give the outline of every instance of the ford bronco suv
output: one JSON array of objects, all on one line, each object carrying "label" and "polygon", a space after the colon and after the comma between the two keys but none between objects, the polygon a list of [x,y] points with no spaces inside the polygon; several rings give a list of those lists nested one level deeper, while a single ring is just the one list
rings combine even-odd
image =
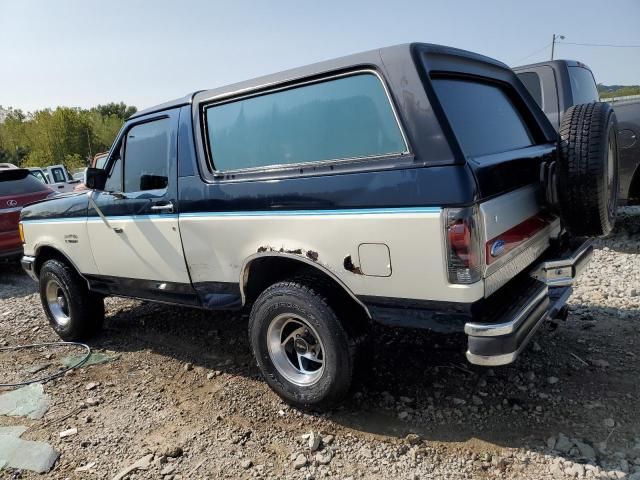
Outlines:
[{"label": "ford bronco suv", "polygon": [[371,323],[467,334],[467,359],[476,365],[501,365],[513,362],[545,319],[564,316],[572,282],[590,258],[592,246],[576,239],[608,233],[615,220],[617,151],[614,114],[608,104],[592,103],[575,107],[565,114],[560,137],[526,89],[507,65],[474,53],[428,44],[408,44],[366,52],[187,96],[138,113],[128,119],[114,143],[104,169],[88,168],[86,179],[89,190],[26,206],[22,211],[23,267],[39,284],[43,307],[54,329],[64,339],[82,339],[98,332],[104,319],[104,296],[122,296],[212,310],[247,309],[251,348],[268,384],[282,397],[295,405],[317,407],[333,404],[347,392],[353,376],[355,355]]}]

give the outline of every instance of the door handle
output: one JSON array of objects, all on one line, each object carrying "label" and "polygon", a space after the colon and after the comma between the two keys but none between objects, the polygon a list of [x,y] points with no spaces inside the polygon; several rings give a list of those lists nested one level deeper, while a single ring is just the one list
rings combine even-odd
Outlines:
[{"label": "door handle", "polygon": [[170,201],[169,203],[157,205],[159,204],[157,204],[150,207],[152,211],[164,211],[173,212],[174,207],[172,203]]}]

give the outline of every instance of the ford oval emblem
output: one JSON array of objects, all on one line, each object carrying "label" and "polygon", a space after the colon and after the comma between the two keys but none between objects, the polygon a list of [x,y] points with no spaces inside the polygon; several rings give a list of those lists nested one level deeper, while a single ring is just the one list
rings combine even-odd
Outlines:
[{"label": "ford oval emblem", "polygon": [[11,199],[13,200],[9,200],[6,202],[9,207],[13,207],[17,206],[18,201]]},{"label": "ford oval emblem", "polygon": [[496,240],[492,245],[490,251],[491,257],[495,257],[499,256],[503,254],[505,250],[505,245],[506,245],[504,240]]}]

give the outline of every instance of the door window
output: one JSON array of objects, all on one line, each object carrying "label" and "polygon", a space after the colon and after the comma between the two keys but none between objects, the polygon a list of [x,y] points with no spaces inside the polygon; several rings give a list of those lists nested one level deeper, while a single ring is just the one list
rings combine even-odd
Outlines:
[{"label": "door window", "polygon": [[107,180],[105,184],[105,191],[110,192],[122,192],[122,162],[120,158],[116,158],[113,164],[109,175]]},{"label": "door window", "polygon": [[524,72],[517,75],[518,77],[532,96],[538,105],[542,108],[544,108],[543,105],[542,86],[540,78],[538,74],[534,72]]},{"label": "door window", "polygon": [[168,184],[168,170],[170,155],[170,146],[171,122],[169,118],[161,119],[137,125],[131,128],[126,135],[124,154],[124,192],[135,192],[160,189],[165,189]]}]

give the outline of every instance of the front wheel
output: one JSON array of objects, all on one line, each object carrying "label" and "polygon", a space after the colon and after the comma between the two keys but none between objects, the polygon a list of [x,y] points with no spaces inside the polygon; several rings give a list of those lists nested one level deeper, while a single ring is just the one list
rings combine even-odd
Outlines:
[{"label": "front wheel", "polygon": [[57,259],[52,259],[44,262],[40,270],[39,279],[40,295],[42,304],[51,326],[64,341],[74,341],[83,340],[96,334],[101,330],[104,319],[104,303],[103,298],[89,291],[85,283],[75,270],[67,264]]},{"label": "front wheel", "polygon": [[284,281],[272,285],[259,296],[252,308],[249,324],[249,335],[253,353],[266,380],[272,389],[286,401],[298,407],[324,408],[332,406],[348,392],[352,380],[354,361],[354,346],[327,299],[310,287],[294,281]]}]

